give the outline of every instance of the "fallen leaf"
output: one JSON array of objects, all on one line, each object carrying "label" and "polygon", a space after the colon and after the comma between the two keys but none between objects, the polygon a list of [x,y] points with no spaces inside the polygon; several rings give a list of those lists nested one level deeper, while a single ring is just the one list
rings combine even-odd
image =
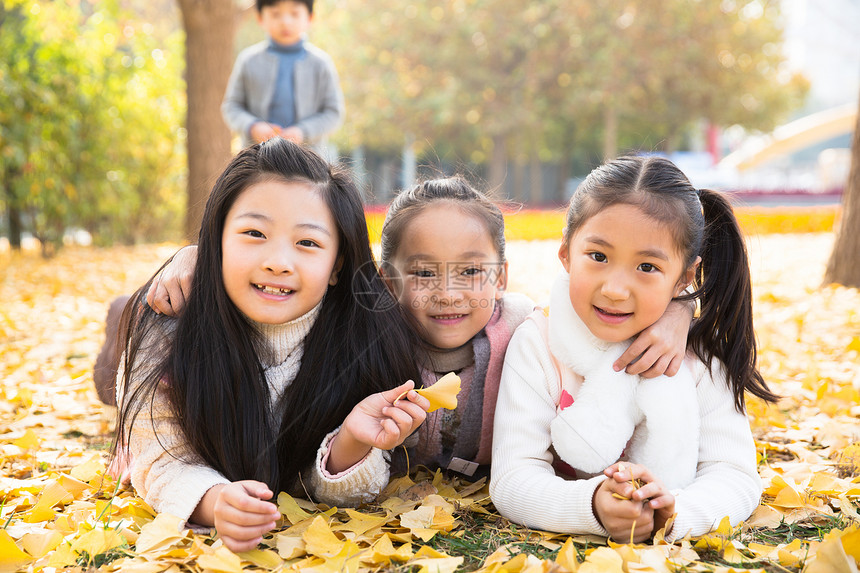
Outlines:
[{"label": "fallen leaf", "polygon": [[20,567],[34,560],[34,558],[20,549],[6,531],[0,529],[0,571],[14,571]]},{"label": "fallen leaf", "polygon": [[285,492],[281,492],[277,497],[278,505],[278,509],[290,523],[294,525],[312,516],[311,514],[301,509],[294,498]]},{"label": "fallen leaf", "polygon": [[110,529],[96,528],[80,535],[74,541],[71,546],[72,551],[81,554],[85,551],[91,561],[98,555],[105,553],[114,548],[125,544],[125,539],[117,531]]},{"label": "fallen leaf", "polygon": [[185,539],[186,535],[185,532],[181,531],[182,520],[175,516],[168,514],[159,514],[154,520],[148,523],[141,528],[141,532],[136,542],[136,550],[139,554],[163,552]]},{"label": "fallen leaf", "polygon": [[205,570],[211,571],[217,573],[241,573],[243,568],[240,557],[224,546],[216,548],[212,553],[201,555],[197,560],[197,564]]},{"label": "fallen leaf", "polygon": [[324,518],[317,516],[302,537],[305,542],[307,552],[312,555],[316,555],[322,557],[332,557],[339,554],[343,548],[344,543],[334,534]]}]

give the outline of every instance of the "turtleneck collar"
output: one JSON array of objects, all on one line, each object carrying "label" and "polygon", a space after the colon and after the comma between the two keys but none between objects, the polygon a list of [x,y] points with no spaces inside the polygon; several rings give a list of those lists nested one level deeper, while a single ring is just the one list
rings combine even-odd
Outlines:
[{"label": "turtleneck collar", "polygon": [[295,54],[304,50],[305,41],[302,39],[295,43],[286,45],[280,44],[273,39],[269,37],[269,49],[278,53]]},{"label": "turtleneck collar", "polygon": [[431,370],[438,374],[442,374],[450,372],[459,372],[465,368],[473,364],[475,359],[472,341],[471,340],[459,347],[452,349],[443,349],[430,346],[427,352]]},{"label": "turtleneck collar", "polygon": [[289,322],[280,324],[266,324],[253,322],[254,327],[262,336],[263,341],[267,347],[259,353],[263,366],[267,368],[281,364],[289,358],[297,349],[301,348],[305,338],[314,324],[319,314],[322,305],[322,301],[305,314]]}]

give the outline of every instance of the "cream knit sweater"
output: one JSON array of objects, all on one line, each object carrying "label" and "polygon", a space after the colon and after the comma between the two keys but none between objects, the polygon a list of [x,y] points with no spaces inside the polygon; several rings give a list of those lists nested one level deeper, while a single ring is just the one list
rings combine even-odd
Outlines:
[{"label": "cream knit sweater", "polygon": [[[131,458],[131,481],[136,491],[159,513],[171,513],[186,522],[207,490],[218,484],[230,483],[225,476],[202,463],[189,463],[187,450],[181,432],[170,415],[164,396],[157,393],[152,414],[147,406],[142,409],[134,425],[129,447]],[[361,461],[351,468],[337,475],[330,475],[324,468],[329,443],[335,434],[336,430],[325,438],[318,451],[314,465],[303,473],[303,482],[314,499],[332,505],[354,505],[371,500],[387,485],[388,473],[387,462],[381,450],[374,449]],[[319,305],[306,314],[291,322],[279,325],[255,325],[269,344],[270,355],[264,366],[273,404],[297,375],[301,362],[304,339],[315,321],[319,311]],[[170,453],[179,454],[179,459]]]},{"label": "cream knit sweater", "polygon": [[[608,535],[593,513],[592,500],[595,491],[605,477],[601,474],[589,479],[567,480],[554,473],[551,426],[556,418],[560,395],[558,375],[546,344],[535,322],[527,320],[515,333],[507,350],[495,418],[490,495],[500,513],[515,522],[539,529],[566,533]],[[698,460],[695,479],[690,485],[674,491],[677,517],[666,539],[671,541],[689,535],[702,535],[716,526],[727,515],[733,524],[747,518],[759,503],[762,485],[756,467],[755,448],[746,416],[735,410],[733,396],[726,383],[724,370],[718,361],[714,361],[713,375],[697,360],[692,363],[700,418]]]}]

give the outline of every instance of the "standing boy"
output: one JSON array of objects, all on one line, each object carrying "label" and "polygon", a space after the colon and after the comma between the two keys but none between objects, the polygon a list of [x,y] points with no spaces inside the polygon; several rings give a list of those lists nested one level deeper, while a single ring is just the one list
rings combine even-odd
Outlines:
[{"label": "standing boy", "polygon": [[328,54],[306,41],[305,36],[313,18],[313,0],[256,0],[258,22],[267,34],[268,39],[243,50],[238,57],[230,78],[222,106],[222,114],[230,128],[241,135],[243,147],[278,135],[299,143],[305,142],[321,148],[326,135],[336,129],[343,121],[344,103],[335,66]]}]

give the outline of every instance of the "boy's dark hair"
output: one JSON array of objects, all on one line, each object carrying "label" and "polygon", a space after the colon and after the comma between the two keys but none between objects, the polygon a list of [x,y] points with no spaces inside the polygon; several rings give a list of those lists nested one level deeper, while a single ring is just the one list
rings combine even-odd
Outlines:
[{"label": "boy's dark hair", "polygon": [[[252,479],[267,483],[274,492],[290,491],[302,472],[312,464],[324,436],[340,425],[353,407],[368,395],[396,387],[406,381],[421,379],[416,356],[421,344],[406,315],[384,285],[373,260],[360,193],[346,172],[334,168],[312,151],[278,137],[240,152],[218,179],[207,202],[199,236],[198,257],[187,307],[177,320],[157,315],[144,302],[150,282],[138,291],[125,310],[128,338],[123,376],[124,395],[117,426],[117,444],[127,444],[136,417],[145,406],[152,409],[156,388],[167,396],[174,423],[180,428],[190,451],[170,454],[200,460],[232,481]],[[323,197],[336,224],[339,239],[338,258],[342,263],[337,282],[326,291],[316,321],[305,338],[300,370],[277,403],[271,403],[269,388],[260,357],[261,341],[258,331],[227,296],[222,276],[222,235],[226,216],[238,196],[251,185],[269,179],[309,184]],[[153,339],[162,349],[153,351]]]},{"label": "boy's dark hair", "polygon": [[313,14],[313,8],[314,0],[256,0],[256,8],[258,13],[262,13],[263,8],[269,6],[273,6],[282,2],[294,2],[302,4],[306,6],[308,10],[309,14]]},{"label": "boy's dark hair", "polygon": [[679,299],[698,298],[701,302],[701,314],[694,322],[689,335],[688,345],[710,370],[715,357],[723,363],[738,411],[743,412],[745,390],[767,401],[776,401],[779,397],[770,390],[756,367],[757,350],[753,325],[751,283],[748,257],[744,240],[730,203],[719,193],[705,189],[696,189],[673,162],[657,156],[627,156],[609,162],[593,170],[574,192],[568,209],[563,244],[569,245],[573,235],[587,220],[598,212],[618,203],[637,206],[651,218],[666,224],[683,256],[684,267],[688,268],[700,255],[702,259],[694,278],[695,293]]}]

